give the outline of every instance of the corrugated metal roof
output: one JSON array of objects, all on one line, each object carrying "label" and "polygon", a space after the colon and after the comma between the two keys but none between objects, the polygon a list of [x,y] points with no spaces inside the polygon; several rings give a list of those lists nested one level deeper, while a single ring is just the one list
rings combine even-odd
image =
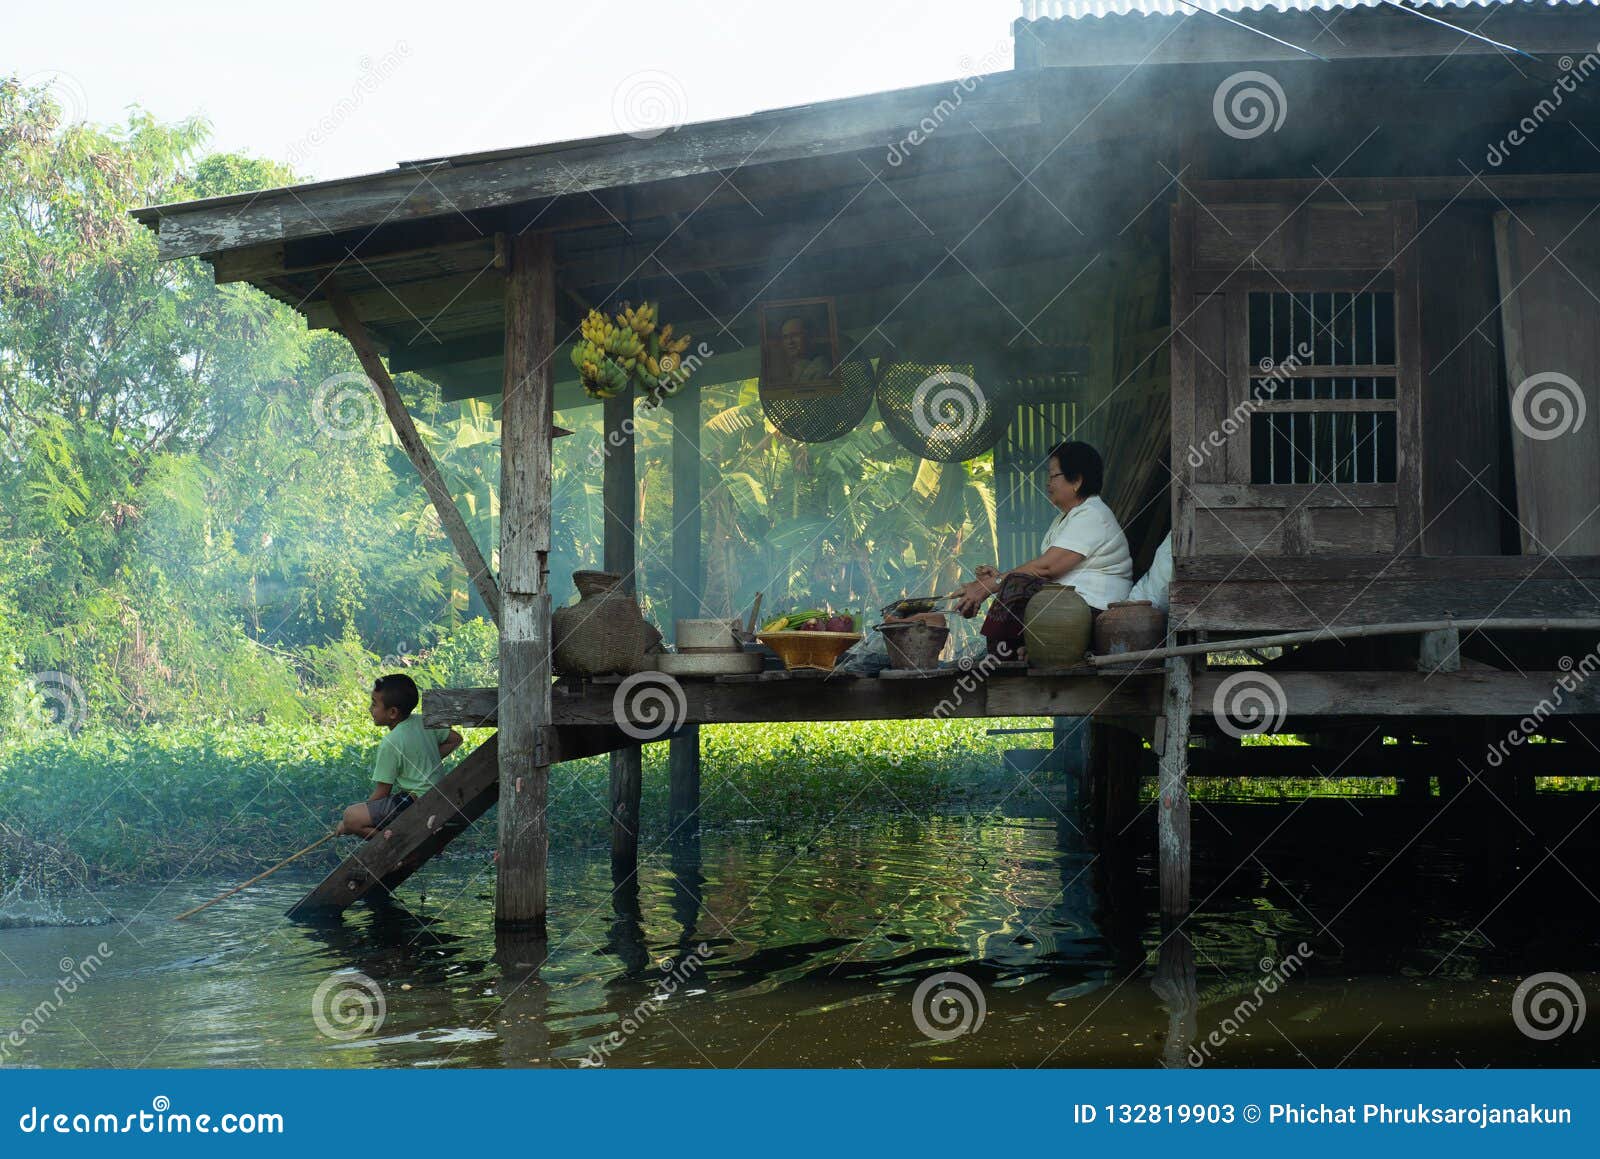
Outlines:
[{"label": "corrugated metal roof", "polygon": [[[1275,10],[1280,12],[1378,7],[1388,6],[1386,0],[1187,0],[1038,0],[1023,0],[1022,7],[1024,20],[1057,19],[1137,15],[1179,15],[1193,12],[1198,8],[1216,12],[1231,12]],[[1506,5],[1550,7],[1564,5],[1592,6],[1600,4],[1600,0],[1409,0],[1416,7],[1451,8],[1482,8]]]}]

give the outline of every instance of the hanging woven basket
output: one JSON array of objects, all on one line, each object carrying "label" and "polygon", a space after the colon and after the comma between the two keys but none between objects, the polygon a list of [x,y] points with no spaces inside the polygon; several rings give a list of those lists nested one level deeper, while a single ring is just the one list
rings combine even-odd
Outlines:
[{"label": "hanging woven basket", "polygon": [[983,374],[973,364],[895,362],[879,368],[876,397],[886,428],[903,447],[922,458],[940,462],[964,462],[991,449],[1004,433],[1008,423],[997,377]]},{"label": "hanging woven basket", "polygon": [[805,392],[786,386],[770,387],[764,381],[760,388],[760,397],[766,417],[780,433],[801,442],[818,443],[838,439],[857,427],[866,415],[873,401],[875,382],[871,363],[862,361],[841,364],[835,385],[827,391]]}]

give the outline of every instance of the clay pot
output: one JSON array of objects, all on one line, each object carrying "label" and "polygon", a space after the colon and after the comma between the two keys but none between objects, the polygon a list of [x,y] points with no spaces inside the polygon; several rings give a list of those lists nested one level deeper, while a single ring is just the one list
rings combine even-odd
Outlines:
[{"label": "clay pot", "polygon": [[1113,602],[1094,621],[1094,650],[1097,655],[1109,655],[1149,650],[1161,647],[1166,639],[1167,616],[1147,600]]},{"label": "clay pot", "polygon": [[880,627],[886,646],[891,667],[897,669],[930,670],[938,668],[938,658],[951,634],[949,628],[914,619],[905,621],[886,623]]},{"label": "clay pot", "polygon": [[620,590],[621,576],[608,572],[578,571],[572,575],[580,596],[579,602],[556,610],[552,615],[552,666],[559,675],[590,676],[633,673],[651,666],[646,657],[659,647],[660,633],[644,619],[635,599]]},{"label": "clay pot", "polygon": [[1057,584],[1045,584],[1028,602],[1023,618],[1023,633],[1029,666],[1037,668],[1067,668],[1082,665],[1091,643],[1093,612],[1073,587]]}]

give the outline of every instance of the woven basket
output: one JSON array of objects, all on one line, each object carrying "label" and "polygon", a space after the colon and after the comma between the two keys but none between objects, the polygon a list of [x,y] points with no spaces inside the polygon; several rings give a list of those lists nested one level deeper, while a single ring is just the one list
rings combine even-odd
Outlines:
[{"label": "woven basket", "polygon": [[556,610],[552,615],[553,669],[562,676],[592,676],[633,673],[647,666],[646,656],[659,645],[660,635],[643,617],[636,600],[619,589],[622,577],[614,573],[581,570],[572,574],[580,596],[579,602]]},{"label": "woven basket", "polygon": [[769,647],[781,657],[787,669],[811,669],[832,670],[839,656],[862,639],[862,634],[853,632],[797,631],[760,632],[756,639]]}]

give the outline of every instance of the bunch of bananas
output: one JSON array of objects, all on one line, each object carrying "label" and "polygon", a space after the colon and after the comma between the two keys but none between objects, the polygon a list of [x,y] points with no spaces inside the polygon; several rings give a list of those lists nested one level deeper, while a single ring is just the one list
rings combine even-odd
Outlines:
[{"label": "bunch of bananas", "polygon": [[635,309],[624,302],[622,314],[618,316],[620,321],[633,331],[642,339],[647,338],[655,329],[657,317],[657,306],[647,301]]},{"label": "bunch of bananas", "polygon": [[608,398],[626,390],[631,383],[658,402],[661,394],[680,384],[686,376],[679,374],[683,353],[691,342],[688,334],[673,339],[671,323],[657,330],[658,306],[647,301],[635,308],[624,301],[622,311],[609,319],[598,310],[590,310],[580,326],[580,340],[575,344],[571,358],[586,391],[591,397]]}]

